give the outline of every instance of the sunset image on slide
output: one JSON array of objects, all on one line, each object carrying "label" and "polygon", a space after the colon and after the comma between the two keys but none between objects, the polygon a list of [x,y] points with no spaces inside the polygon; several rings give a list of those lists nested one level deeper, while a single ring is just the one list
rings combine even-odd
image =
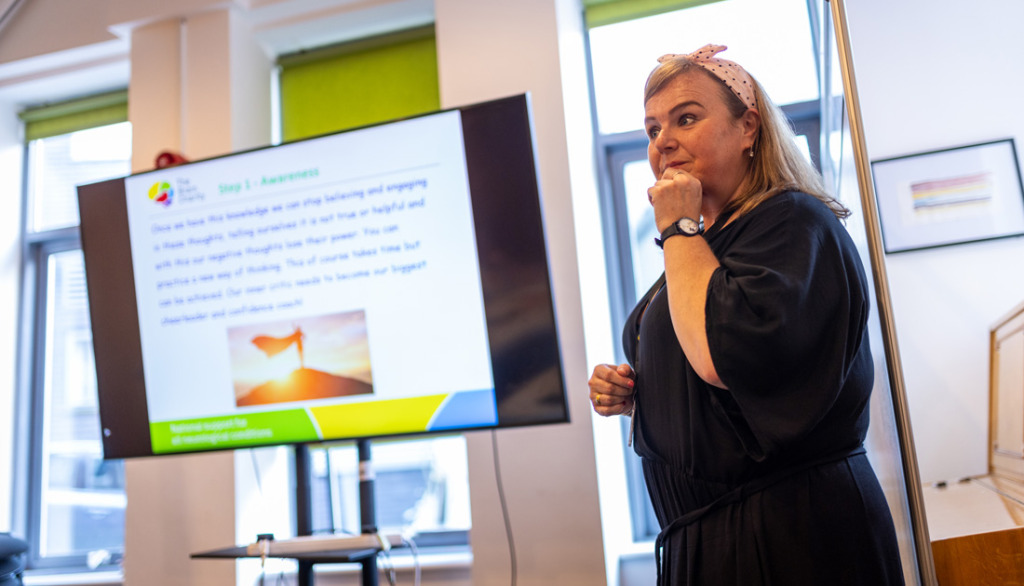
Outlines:
[{"label": "sunset image on slide", "polygon": [[332,398],[373,393],[365,312],[360,310],[349,312],[284,321],[234,327],[227,330],[236,403],[239,407]]}]

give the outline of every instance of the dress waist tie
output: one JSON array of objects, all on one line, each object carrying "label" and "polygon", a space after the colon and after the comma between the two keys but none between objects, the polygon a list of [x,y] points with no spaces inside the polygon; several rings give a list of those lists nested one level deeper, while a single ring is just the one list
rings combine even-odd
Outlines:
[{"label": "dress waist tie", "polygon": [[655,542],[655,550],[657,566],[657,586],[670,586],[669,579],[671,575],[665,550],[671,536],[712,512],[727,505],[739,502],[791,476],[824,464],[835,462],[866,453],[862,444],[856,448],[832,453],[813,460],[785,467],[765,476],[753,479],[723,494],[706,505],[688,512],[674,520],[659,533]]}]

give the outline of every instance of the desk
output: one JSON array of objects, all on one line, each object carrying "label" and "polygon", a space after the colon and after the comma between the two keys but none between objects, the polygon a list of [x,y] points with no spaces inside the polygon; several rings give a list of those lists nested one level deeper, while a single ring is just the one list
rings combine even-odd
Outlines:
[{"label": "desk", "polygon": [[[326,551],[269,555],[269,557],[292,559],[317,563],[355,563],[360,562],[379,553],[380,549],[358,549],[352,550]],[[259,558],[263,556],[249,554],[246,546],[237,546],[194,553],[189,556],[193,559],[224,559]]]},{"label": "desk", "polygon": [[1024,584],[1024,512],[1017,483],[993,476],[986,476],[941,487],[924,487],[923,493],[925,501],[936,575],[941,586],[972,586],[994,584],[1005,585]]},{"label": "desk", "polygon": [[[304,565],[311,569],[307,575],[312,576],[311,566],[320,563],[360,563],[362,567],[362,586],[376,586],[378,582],[376,556],[382,550],[378,548],[359,548],[357,549],[341,549],[282,554],[273,554],[266,557],[289,559],[294,559],[300,562],[300,568]],[[264,556],[251,554],[246,546],[235,546],[190,554],[191,559],[225,559],[260,558]],[[311,576],[308,584],[312,584]],[[303,574],[300,570],[300,579]]]}]

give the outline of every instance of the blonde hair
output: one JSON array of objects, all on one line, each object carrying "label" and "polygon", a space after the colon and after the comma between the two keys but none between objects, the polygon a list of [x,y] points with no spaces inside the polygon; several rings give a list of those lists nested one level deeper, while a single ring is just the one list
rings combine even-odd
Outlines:
[{"label": "blonde hair", "polygon": [[[819,173],[796,147],[795,135],[785,115],[770,99],[759,82],[751,76],[758,112],[761,122],[759,132],[752,148],[754,154],[746,176],[738,192],[726,205],[721,214],[743,215],[774,195],[787,191],[800,191],[810,194],[825,203],[839,220],[848,217],[851,212],[832,196],[828,195]],[[650,73],[645,86],[644,104],[670,82],[681,75],[699,72],[716,81],[719,85],[723,99],[732,116],[738,120],[748,108],[737,95],[716,76],[684,55],[678,55],[663,62]]]}]

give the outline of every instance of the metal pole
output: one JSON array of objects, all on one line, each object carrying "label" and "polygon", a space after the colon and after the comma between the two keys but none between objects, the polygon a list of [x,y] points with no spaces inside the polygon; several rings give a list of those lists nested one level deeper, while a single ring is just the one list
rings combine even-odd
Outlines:
[{"label": "metal pole", "polygon": [[[296,486],[295,490],[296,522],[296,535],[301,536],[312,535],[312,498],[310,452],[308,444],[296,444],[295,449],[295,476]],[[313,562],[299,560],[298,564],[297,575],[299,586],[313,586]]]},{"label": "metal pole", "polygon": [[937,582],[926,519],[905,388],[892,308],[875,196],[861,117],[845,7],[842,0],[825,0],[830,2],[835,31],[836,45],[843,81],[849,121],[850,134],[859,186],[878,307],[898,436],[901,448],[901,457],[919,570],[922,583],[929,586],[937,586]]},{"label": "metal pole", "polygon": [[[359,502],[361,529],[362,534],[377,534],[376,513],[374,490],[375,475],[372,465],[371,443],[369,439],[359,439],[357,443],[357,449],[359,465]],[[371,555],[362,561],[362,586],[378,586],[377,555]]]}]

